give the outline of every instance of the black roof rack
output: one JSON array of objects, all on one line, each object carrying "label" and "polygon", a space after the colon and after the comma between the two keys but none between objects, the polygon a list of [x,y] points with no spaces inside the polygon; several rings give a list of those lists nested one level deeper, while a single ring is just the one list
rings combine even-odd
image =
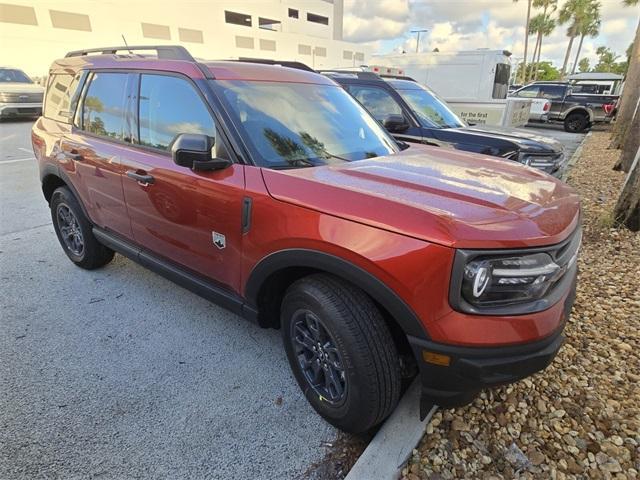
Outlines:
[{"label": "black roof rack", "polygon": [[119,52],[130,52],[144,50],[150,50],[155,51],[159,59],[183,60],[185,61],[196,62],[196,61],[185,47],[177,45],[147,45],[143,46],[128,46],[106,47],[78,50],[68,52],[64,57],[72,57],[83,56],[93,54],[116,54]]},{"label": "black roof rack", "polygon": [[331,76],[342,75],[347,77],[351,76],[360,79],[381,80],[381,76],[373,72],[365,71],[337,70],[339,69],[329,69],[327,70],[323,69],[318,71],[319,73]]},{"label": "black roof rack", "polygon": [[280,66],[302,70],[311,72],[315,72],[312,68],[305,64],[301,62],[295,61],[275,60],[271,59],[253,58],[249,57],[241,57],[230,61],[234,61],[250,63],[256,63],[263,64]]}]

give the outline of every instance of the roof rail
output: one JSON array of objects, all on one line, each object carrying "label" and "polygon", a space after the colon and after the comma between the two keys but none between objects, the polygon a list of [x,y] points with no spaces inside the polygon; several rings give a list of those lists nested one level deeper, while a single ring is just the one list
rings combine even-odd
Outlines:
[{"label": "roof rail", "polygon": [[347,77],[355,77],[359,79],[381,80],[381,76],[373,72],[367,71],[353,71],[347,70],[329,69],[327,70],[323,69],[318,71],[319,73],[331,76],[341,75]]},{"label": "roof rail", "polygon": [[256,63],[263,64],[280,66],[302,70],[311,72],[315,72],[312,68],[305,64],[301,62],[295,61],[291,61],[268,59],[255,58],[247,57],[240,57],[237,59],[231,59],[231,61],[234,61],[250,63]]},{"label": "roof rail", "polygon": [[412,81],[417,83],[417,81],[413,78],[408,76],[402,75],[384,74],[379,75],[383,78],[387,78],[401,80]]},{"label": "roof rail", "polygon": [[196,62],[196,61],[185,47],[177,45],[147,45],[143,46],[126,46],[108,47],[85,49],[68,52],[64,57],[72,57],[83,56],[91,54],[116,54],[123,51],[130,52],[144,50],[151,50],[156,52],[159,59],[183,60],[185,61]]}]

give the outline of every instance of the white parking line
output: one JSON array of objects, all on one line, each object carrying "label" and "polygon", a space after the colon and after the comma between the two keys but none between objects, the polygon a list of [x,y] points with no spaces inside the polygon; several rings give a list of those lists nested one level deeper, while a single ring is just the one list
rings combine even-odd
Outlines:
[{"label": "white parking line", "polygon": [[33,152],[33,150],[25,148],[19,147],[18,146],[18,150],[20,150],[29,154],[32,154]]},{"label": "white parking line", "polygon": [[7,160],[0,160],[0,165],[5,164],[17,163],[20,162],[31,161],[35,160],[35,157],[30,157],[28,158],[17,159]]}]

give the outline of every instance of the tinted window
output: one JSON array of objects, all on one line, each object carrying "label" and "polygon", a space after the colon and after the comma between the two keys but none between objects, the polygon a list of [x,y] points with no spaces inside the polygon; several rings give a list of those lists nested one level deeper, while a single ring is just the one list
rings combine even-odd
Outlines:
[{"label": "tinted window", "polygon": [[33,83],[31,79],[23,72],[17,69],[12,69],[0,68],[0,82],[5,83],[17,82],[20,83]]},{"label": "tinted window", "polygon": [[539,97],[540,91],[540,87],[536,85],[532,86],[526,87],[520,90],[515,93],[515,96],[519,97],[528,98],[535,98]]},{"label": "tinted window", "polygon": [[403,114],[401,107],[388,92],[380,88],[356,85],[348,85],[347,88],[351,95],[364,105],[371,114],[380,122],[384,121],[387,116],[392,114],[401,115]]},{"label": "tinted window", "polygon": [[450,128],[462,127],[466,126],[463,121],[459,119],[457,115],[449,109],[449,107],[432,92],[422,88],[420,89],[398,90],[398,92],[416,114],[421,125],[425,127]]},{"label": "tinted window", "polygon": [[222,89],[222,96],[228,104],[236,122],[241,128],[244,138],[250,142],[257,162],[265,167],[284,168],[324,165],[385,155],[398,151],[396,143],[372,117],[339,86],[292,83],[239,81],[214,81],[216,88]]},{"label": "tinted window", "polygon": [[88,132],[117,139],[123,139],[124,117],[127,81],[127,73],[94,73],[91,80],[85,97],[83,101],[82,116],[82,128]]},{"label": "tinted window", "polygon": [[562,99],[565,91],[565,87],[558,85],[545,85],[541,87],[541,94],[542,98],[553,100]]},{"label": "tinted window", "polygon": [[175,137],[181,133],[198,133],[215,137],[214,122],[205,104],[192,85],[185,79],[170,76],[154,75],[141,75],[139,117],[139,138],[142,145],[163,149],[167,149]]},{"label": "tinted window", "polygon": [[502,99],[506,98],[508,92],[508,88],[510,73],[511,66],[507,64],[498,63],[496,67],[494,80],[493,95],[492,95],[494,99]]},{"label": "tinted window", "polygon": [[57,74],[50,77],[46,94],[46,98],[44,106],[44,116],[59,121],[70,123],[76,106],[72,104],[80,78],[80,73],[76,76],[64,74]]}]

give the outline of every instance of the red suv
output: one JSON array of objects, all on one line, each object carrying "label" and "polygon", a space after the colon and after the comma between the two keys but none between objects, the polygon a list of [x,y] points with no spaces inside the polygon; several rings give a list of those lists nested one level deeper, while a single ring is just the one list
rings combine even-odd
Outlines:
[{"label": "red suv", "polygon": [[434,404],[451,407],[469,402],[482,388],[512,382],[545,368],[563,344],[562,330],[573,301],[581,233],[579,199],[567,185],[531,168],[473,154],[427,146],[399,144],[333,80],[311,72],[274,65],[228,61],[202,63],[193,59],[183,47],[113,47],[69,53],[51,66],[43,116],[33,126],[32,141],[39,162],[44,196],[50,205],[54,227],[64,251],[76,265],[90,270],[108,264],[116,251],[264,327],[280,328],[291,368],[308,401],[326,420],[345,431],[364,432],[384,420],[396,405],[404,381],[418,374],[422,385],[422,415]]}]

